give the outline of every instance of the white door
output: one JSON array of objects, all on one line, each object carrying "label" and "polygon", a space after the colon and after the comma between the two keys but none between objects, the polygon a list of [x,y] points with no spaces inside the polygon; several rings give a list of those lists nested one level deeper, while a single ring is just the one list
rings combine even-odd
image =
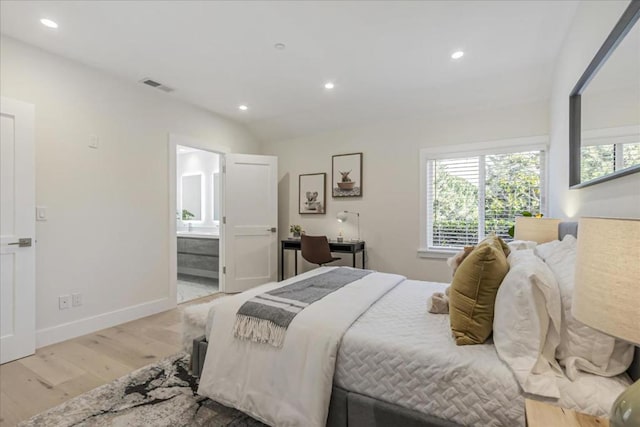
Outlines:
[{"label": "white door", "polygon": [[256,286],[276,280],[277,276],[277,157],[239,154],[226,154],[223,172],[224,197],[223,210],[223,270],[224,278],[222,291],[229,293],[240,292]]},{"label": "white door", "polygon": [[8,99],[3,97],[0,101],[0,245],[0,364],[35,353],[35,348],[35,182],[34,121],[34,105]]}]

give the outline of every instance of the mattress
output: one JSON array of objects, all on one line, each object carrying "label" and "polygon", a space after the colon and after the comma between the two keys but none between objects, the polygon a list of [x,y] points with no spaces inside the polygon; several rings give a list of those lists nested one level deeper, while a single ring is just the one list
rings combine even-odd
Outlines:
[{"label": "mattress", "polygon": [[[499,358],[491,342],[481,345],[457,347],[451,336],[448,315],[428,313],[426,305],[428,296],[437,291],[444,291],[445,284],[406,280],[382,298],[354,323],[344,336],[337,357],[334,384],[344,389],[463,425],[474,426],[524,426],[524,398],[509,368]],[[583,373],[576,381],[560,381],[561,399],[550,403],[596,415],[606,415],[615,399],[630,382],[626,375],[613,378],[605,378]]]}]

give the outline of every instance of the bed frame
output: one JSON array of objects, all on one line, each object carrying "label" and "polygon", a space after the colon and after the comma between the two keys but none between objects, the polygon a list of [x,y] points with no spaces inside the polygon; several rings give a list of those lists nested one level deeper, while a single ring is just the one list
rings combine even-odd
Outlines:
[{"label": "bed frame", "polygon": [[[419,412],[353,392],[334,386],[332,392],[327,423],[327,427],[379,427],[400,425],[404,427],[463,427],[458,424],[445,420],[423,414]],[[191,363],[193,375],[199,377],[202,371],[208,346],[205,335],[193,340]],[[636,347],[633,361],[627,372],[634,382],[640,379],[640,347]],[[564,222],[559,225],[559,238],[562,239],[565,235],[570,234],[577,236],[577,222]]]}]

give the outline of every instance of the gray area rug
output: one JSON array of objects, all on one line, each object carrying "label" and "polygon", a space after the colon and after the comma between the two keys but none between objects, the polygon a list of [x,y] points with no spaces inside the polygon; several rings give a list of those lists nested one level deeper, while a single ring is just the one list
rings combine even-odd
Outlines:
[{"label": "gray area rug", "polygon": [[196,394],[198,380],[189,373],[189,356],[185,353],[179,353],[155,364],[144,367],[112,382],[104,385],[40,414],[19,425],[22,426],[44,426],[48,427],[75,426],[198,426],[263,427],[263,424],[234,409],[226,407]]}]

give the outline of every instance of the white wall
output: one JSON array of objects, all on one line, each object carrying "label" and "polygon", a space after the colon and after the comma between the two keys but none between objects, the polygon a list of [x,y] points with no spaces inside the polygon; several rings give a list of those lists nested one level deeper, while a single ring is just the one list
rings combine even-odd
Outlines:
[{"label": "white wall", "polygon": [[569,94],[584,71],[628,5],[629,1],[617,2],[581,2],[558,59],[554,77],[550,108],[550,212],[552,216],[563,218],[574,218],[585,216],[640,217],[640,174],[635,174],[581,189],[569,190],[568,166],[569,158]]},{"label": "white wall", "polygon": [[[0,91],[2,95],[34,104],[36,109],[36,178],[37,204],[48,207],[48,221],[37,223],[37,324],[39,345],[61,340],[170,307],[175,301],[169,301],[168,253],[169,249],[168,181],[168,136],[170,132],[229,147],[236,152],[255,153],[259,151],[258,143],[243,127],[201,109],[173,100],[170,95],[113,77],[79,63],[61,58],[2,36],[0,48]],[[62,311],[58,310],[58,295],[82,292],[83,306]],[[100,142],[100,149],[88,149],[89,135],[98,135]]]},{"label": "white wall", "polygon": [[[179,213],[182,199],[182,175],[189,175],[200,174],[204,177],[202,182],[204,195],[202,199],[204,204],[204,216],[201,221],[192,221],[192,227],[212,229],[219,225],[214,221],[214,191],[213,174],[218,173],[220,169],[220,159],[218,154],[206,151],[198,150],[184,153],[177,152],[177,169],[176,174],[177,178],[176,195],[177,205],[176,209]],[[180,222],[182,226],[188,224]]]},{"label": "white wall", "polygon": [[[279,226],[281,239],[288,237],[289,224],[301,224],[308,234],[324,234],[334,238],[342,227],[348,237],[356,235],[355,224],[351,216],[347,224],[339,224],[335,219],[339,210],[361,211],[361,234],[368,247],[368,267],[382,271],[401,273],[412,278],[436,281],[449,281],[451,274],[444,260],[422,259],[416,255],[420,243],[419,228],[419,150],[426,147],[541,135],[548,133],[548,104],[544,102],[499,109],[490,109],[463,116],[444,118],[423,118],[373,124],[369,126],[316,135],[291,141],[263,144],[263,153],[279,156]],[[298,174],[324,172],[331,175],[331,155],[363,151],[363,197],[359,199],[333,199],[327,183],[327,215],[298,215]],[[292,255],[288,254],[285,262],[290,275],[293,263]],[[343,255],[343,265],[351,262],[350,255]]]}]

